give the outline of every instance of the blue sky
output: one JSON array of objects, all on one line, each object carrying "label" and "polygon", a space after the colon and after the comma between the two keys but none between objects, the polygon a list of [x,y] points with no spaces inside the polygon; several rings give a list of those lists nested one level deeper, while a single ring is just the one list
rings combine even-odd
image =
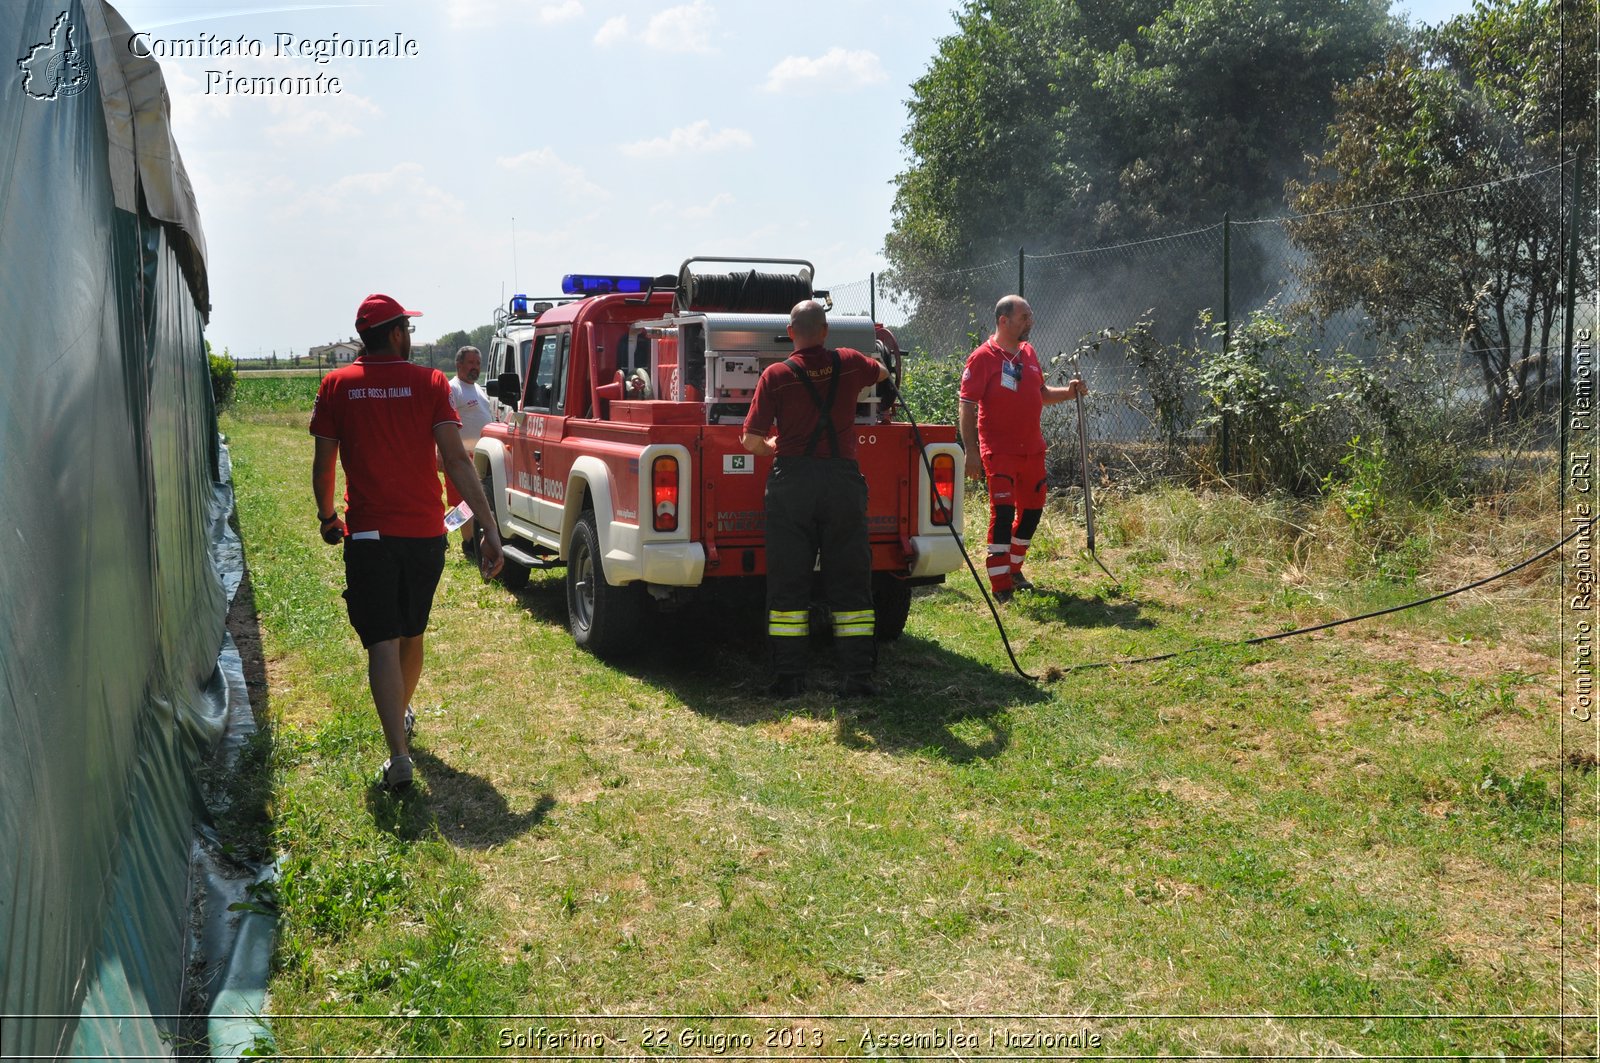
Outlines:
[{"label": "blue sky", "polygon": [[[174,133],[194,185],[208,244],[213,310],[207,338],[239,356],[295,352],[351,334],[355,306],[369,292],[384,291],[425,312],[417,331],[422,340],[487,322],[505,293],[550,294],[567,271],[671,273],[691,254],[798,257],[815,261],[821,286],[858,280],[883,267],[880,247],[889,222],[909,85],[924,71],[939,38],[952,32],[954,0],[810,0],[801,6],[730,0],[404,0],[338,5],[241,0],[112,0],[158,54],[213,40],[260,42],[261,57],[217,54],[160,58],[172,102]],[[282,33],[298,48],[351,40],[414,40],[415,55],[400,58],[275,55]],[[340,91],[269,97],[223,91],[231,77],[338,78]],[[1470,8],[1470,0],[1411,0],[1394,7],[1432,23]]]}]

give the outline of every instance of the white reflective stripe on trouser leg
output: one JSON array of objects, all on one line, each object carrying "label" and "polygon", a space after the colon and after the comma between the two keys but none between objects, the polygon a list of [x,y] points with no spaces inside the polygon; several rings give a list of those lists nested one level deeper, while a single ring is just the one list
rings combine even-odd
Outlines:
[{"label": "white reflective stripe on trouser leg", "polygon": [[809,635],[809,610],[769,610],[769,635],[776,637],[803,637]]},{"label": "white reflective stripe on trouser leg", "polygon": [[834,611],[832,617],[836,637],[873,636],[875,629],[875,610]]},{"label": "white reflective stripe on trouser leg", "polygon": [[1030,544],[1030,540],[1013,538],[1011,543],[1010,560],[1013,566],[1020,565],[1025,558]]}]

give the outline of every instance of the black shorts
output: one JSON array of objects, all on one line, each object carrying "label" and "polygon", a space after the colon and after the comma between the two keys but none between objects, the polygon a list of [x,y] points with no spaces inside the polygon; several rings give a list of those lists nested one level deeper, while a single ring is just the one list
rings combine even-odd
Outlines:
[{"label": "black shorts", "polygon": [[365,647],[395,638],[420,636],[426,630],[433,597],[444,568],[447,536],[423,538],[386,537],[379,539],[347,539],[344,549],[346,588],[344,594],[350,621]]}]

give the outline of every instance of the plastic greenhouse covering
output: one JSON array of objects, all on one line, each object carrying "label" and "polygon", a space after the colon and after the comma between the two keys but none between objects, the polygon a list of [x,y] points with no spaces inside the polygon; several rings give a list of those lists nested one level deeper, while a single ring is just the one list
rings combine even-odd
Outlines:
[{"label": "plastic greenhouse covering", "polygon": [[186,1013],[218,1057],[235,1057],[255,1040],[272,927],[261,918],[226,910],[250,874],[213,853],[196,770],[252,726],[239,660],[224,632],[225,611],[242,573],[241,554],[225,523],[231,504],[225,450],[219,445],[202,332],[209,306],[204,242],[187,177],[170,133],[159,66],[129,53],[127,24],[100,0],[10,0],[0,5],[0,32],[16,57],[0,80],[0,335],[5,381],[0,397],[0,770],[0,1057],[172,1058],[181,1048]]}]

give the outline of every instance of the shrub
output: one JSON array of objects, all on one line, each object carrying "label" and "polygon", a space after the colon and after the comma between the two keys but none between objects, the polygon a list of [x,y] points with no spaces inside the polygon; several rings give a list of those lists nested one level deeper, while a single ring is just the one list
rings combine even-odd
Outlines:
[{"label": "shrub", "polygon": [[902,398],[920,424],[957,424],[959,407],[958,390],[964,362],[960,357],[935,357],[917,351],[905,357],[905,366],[901,387]]},{"label": "shrub", "polygon": [[231,404],[234,397],[237,379],[235,367],[224,351],[223,355],[208,354],[209,370],[215,407],[220,410]]}]

